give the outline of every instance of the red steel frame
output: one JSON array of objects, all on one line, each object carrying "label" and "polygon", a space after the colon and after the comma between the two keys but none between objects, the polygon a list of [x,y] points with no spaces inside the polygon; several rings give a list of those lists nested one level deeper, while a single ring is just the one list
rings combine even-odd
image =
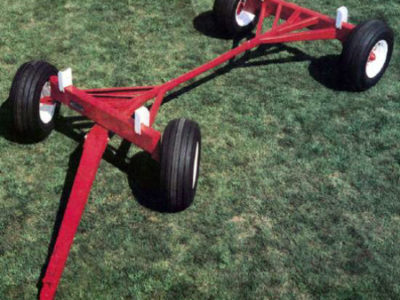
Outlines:
[{"label": "red steel frame", "polygon": [[[255,37],[209,62],[161,85],[153,86],[81,90],[73,86],[66,87],[63,93],[58,88],[58,76],[50,77],[51,89],[51,97],[41,99],[42,103],[60,102],[92,120],[96,123],[87,136],[84,145],[84,149],[71,193],[58,234],[56,242],[43,280],[43,284],[40,295],[40,299],[53,299],[61,276],[93,182],[100,162],[108,142],[108,133],[112,132],[129,141],[151,154],[154,159],[159,160],[159,142],[162,135],[152,127],[166,93],[182,84],[244,52],[263,44],[272,44],[301,41],[337,39],[344,42],[355,26],[344,22],[341,29],[336,29],[336,20],[319,13],[282,0],[248,0],[258,2],[261,7]],[[141,134],[135,133],[133,115],[136,109],[153,100],[150,110],[150,126],[141,125]],[[272,28],[268,31],[263,32],[263,25],[266,17],[274,16]]]}]

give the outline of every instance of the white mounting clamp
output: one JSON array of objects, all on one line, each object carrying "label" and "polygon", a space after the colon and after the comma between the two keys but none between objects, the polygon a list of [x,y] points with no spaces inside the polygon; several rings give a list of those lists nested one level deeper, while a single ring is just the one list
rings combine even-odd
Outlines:
[{"label": "white mounting clamp", "polygon": [[64,93],[64,89],[69,86],[72,86],[72,70],[73,69],[69,68],[61,72],[60,70],[58,73],[58,80],[59,90]]},{"label": "white mounting clamp", "polygon": [[141,125],[149,126],[150,124],[150,113],[148,109],[145,107],[143,106],[141,107],[135,111],[135,118],[134,116],[135,122],[135,132],[140,135],[141,133]]},{"label": "white mounting clamp", "polygon": [[342,25],[344,22],[348,22],[348,17],[349,15],[347,7],[343,6],[337,9],[336,24],[336,28],[338,29],[342,29]]}]

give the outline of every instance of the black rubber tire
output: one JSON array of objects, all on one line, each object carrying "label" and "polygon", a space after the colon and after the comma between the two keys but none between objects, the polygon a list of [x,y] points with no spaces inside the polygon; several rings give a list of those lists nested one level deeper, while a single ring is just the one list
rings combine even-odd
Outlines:
[{"label": "black rubber tire", "polygon": [[[166,211],[171,212],[176,212],[181,211],[190,206],[193,201],[195,195],[199,173],[200,156],[201,148],[201,134],[199,126],[196,122],[184,119],[177,119],[169,122],[164,132],[161,147],[161,163],[160,184]],[[194,174],[196,150],[198,144],[197,172]],[[196,181],[193,187],[193,179]]]},{"label": "black rubber tire", "polygon": [[52,75],[57,75],[58,71],[55,67],[48,63],[43,61],[32,61],[24,64],[19,68],[14,78],[10,92],[9,98],[12,106],[12,115],[14,128],[19,137],[25,141],[36,142],[43,140],[49,135],[54,128],[54,120],[59,109],[59,103],[57,106],[53,119],[47,124],[41,121],[39,111],[40,99],[40,95],[43,87]]},{"label": "black rubber tire", "polygon": [[[357,26],[350,35],[344,44],[340,62],[342,73],[346,82],[352,90],[359,91],[363,91],[368,89],[375,85],[383,76],[389,64],[393,52],[394,36],[392,29],[385,23],[379,20],[369,20]],[[368,61],[370,53],[375,45],[381,40],[385,40],[388,44],[389,47],[387,57],[385,64],[379,73],[373,78],[368,77],[366,71],[366,65]]]},{"label": "black rubber tire", "polygon": [[215,0],[214,4],[213,9],[214,16],[217,23],[222,29],[228,33],[233,37],[237,37],[238,36],[243,35],[253,30],[257,23],[260,11],[259,8],[256,14],[256,18],[249,25],[245,26],[241,26],[237,23],[236,18],[236,11],[238,4],[241,0]]}]

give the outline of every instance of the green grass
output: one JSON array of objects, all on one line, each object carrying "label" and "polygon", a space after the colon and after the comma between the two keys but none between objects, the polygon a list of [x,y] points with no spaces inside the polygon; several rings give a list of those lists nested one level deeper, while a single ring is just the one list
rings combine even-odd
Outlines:
[{"label": "green grass", "polygon": [[[203,143],[201,175],[194,205],[185,212],[177,214],[162,214],[140,205],[131,190],[139,180],[147,182],[156,168],[146,156],[132,146],[126,158],[116,159],[110,155],[102,162],[57,293],[57,299],[177,299],[344,298],[400,298],[400,256],[400,56],[396,46],[390,68],[379,85],[362,94],[335,90],[329,80],[342,46],[335,41],[293,44],[255,52],[249,60],[205,78],[199,86],[164,105],[155,126],[162,130],[172,118],[184,117],[196,120],[202,128]],[[0,7],[0,104],[6,100],[13,76],[19,65],[30,59],[44,59],[61,68],[73,67],[75,84],[80,87],[95,87],[157,84],[179,75],[229,49],[233,42],[206,36],[194,28],[192,20],[212,7],[212,0],[125,1],[95,0],[24,0],[18,1],[2,0]],[[0,117],[0,299],[34,299],[37,294],[37,285],[46,256],[62,194],[67,192],[79,155],[81,131],[60,120],[56,131],[42,144],[24,145],[13,142],[8,131],[9,114],[3,104]],[[350,0],[346,3],[354,23],[373,17],[384,18],[400,37],[400,3],[396,0]],[[299,0],[298,3],[331,15],[344,2],[337,0]],[[117,148],[121,140],[114,139],[111,144]],[[72,115],[64,108],[63,115]]]}]

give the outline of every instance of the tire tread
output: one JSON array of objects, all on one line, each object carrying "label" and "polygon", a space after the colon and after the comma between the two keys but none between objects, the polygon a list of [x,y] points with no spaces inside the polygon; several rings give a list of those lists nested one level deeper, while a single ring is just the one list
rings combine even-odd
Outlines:
[{"label": "tire tread", "polygon": [[9,97],[12,103],[14,128],[20,137],[27,141],[32,141],[34,142],[42,140],[48,136],[54,127],[54,120],[47,124],[42,123],[39,116],[38,103],[42,86],[47,81],[50,76],[57,74],[57,69],[49,63],[42,61],[32,61],[23,64],[17,71],[12,84]]},{"label": "tire tread", "polygon": [[193,149],[197,142],[201,143],[200,130],[196,122],[184,119],[177,119],[171,121],[168,125],[163,136],[161,148],[161,185],[165,199],[165,207],[167,211],[174,212],[181,211],[188,207],[192,203],[195,191],[192,187],[194,154]]}]

